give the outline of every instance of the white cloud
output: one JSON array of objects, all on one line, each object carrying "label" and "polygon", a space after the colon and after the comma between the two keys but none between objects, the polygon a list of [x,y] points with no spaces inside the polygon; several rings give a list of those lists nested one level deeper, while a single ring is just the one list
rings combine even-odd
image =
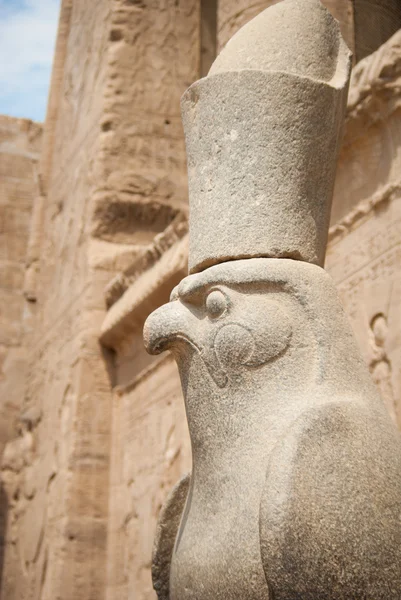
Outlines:
[{"label": "white cloud", "polygon": [[44,119],[52,64],[60,3],[60,0],[0,0],[0,112],[7,114],[40,120]]}]

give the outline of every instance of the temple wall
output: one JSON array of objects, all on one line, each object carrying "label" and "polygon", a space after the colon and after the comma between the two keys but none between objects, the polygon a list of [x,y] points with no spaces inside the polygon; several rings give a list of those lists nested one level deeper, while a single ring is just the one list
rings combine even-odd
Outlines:
[{"label": "temple wall", "polygon": [[[171,290],[187,273],[187,194],[185,150],[179,107],[180,94],[206,70],[214,54],[241,25],[270,3],[239,0],[141,0],[63,0],[42,152],[37,169],[40,183],[29,227],[27,195],[18,197],[24,207],[18,221],[26,226],[25,242],[12,227],[3,247],[15,249],[15,267],[7,264],[5,282],[29,300],[16,301],[16,327],[9,336],[20,336],[23,310],[25,342],[29,347],[29,364],[14,362],[19,373],[0,381],[0,387],[12,382],[12,414],[22,405],[17,432],[5,448],[1,478],[8,504],[6,544],[0,595],[8,600],[154,600],[150,577],[151,551],[157,514],[171,487],[191,466],[190,447],[179,379],[174,361],[169,357],[148,357],[142,343],[142,326],[149,312],[168,300]],[[400,202],[400,37],[398,33],[374,55],[361,61],[354,72],[334,197],[327,267],[334,278],[368,366],[394,418],[401,424],[399,288]],[[351,46],[355,43],[355,15],[348,0],[327,0]],[[9,434],[8,419],[0,421],[0,436]],[[0,289],[0,316],[9,296]],[[33,196],[32,160],[26,184]],[[12,344],[0,342],[6,351],[6,365]],[[26,383],[23,387],[20,371],[26,369]],[[4,147],[0,120],[0,152]]]},{"label": "temple wall", "polygon": [[354,0],[356,60],[359,61],[375,51],[391,37],[401,28],[401,6],[398,0]]},{"label": "temple wall", "polygon": [[332,216],[333,223],[326,260],[326,267],[337,284],[343,304],[349,316],[364,358],[394,421],[401,427],[401,319],[400,311],[401,293],[400,277],[401,249],[401,98],[400,92],[401,70],[401,30],[375,53],[358,63],[353,74],[343,146],[338,170]]},{"label": "temple wall", "polygon": [[[188,0],[184,3],[171,2],[149,2],[136,17],[134,33],[127,29],[131,43],[129,51],[116,47],[116,67],[132,79],[134,83],[124,111],[116,119],[111,109],[107,114],[117,133],[115,159],[108,161],[110,185],[119,186],[119,203],[130,201],[132,208],[131,229],[124,232],[126,241],[138,240],[141,244],[131,256],[131,264],[108,284],[106,291],[106,303],[110,307],[103,326],[102,343],[114,352],[115,385],[113,397],[112,441],[108,544],[108,573],[107,600],[121,600],[135,595],[138,600],[153,597],[150,570],[150,557],[155,522],[160,506],[179,473],[189,469],[188,441],[185,437],[186,422],[174,363],[170,359],[161,363],[146,354],[142,340],[142,328],[145,319],[151,310],[167,300],[172,289],[186,272],[187,249],[182,246],[187,227],[186,213],[187,203],[186,160],[180,111],[180,97],[187,87],[200,76],[201,60],[201,8],[199,0]],[[124,162],[118,154],[118,147],[122,142],[129,148]],[[121,224],[127,223],[124,212]]]},{"label": "temple wall", "polygon": [[0,283],[0,453],[2,454],[5,443],[15,434],[16,420],[24,397],[24,382],[27,356],[24,341],[24,318],[28,317],[33,307],[28,304],[23,294],[24,284],[25,265],[32,209],[38,190],[37,168],[42,138],[42,128],[40,124],[27,120],[0,116]]},{"label": "temple wall", "polygon": [[27,282],[28,291],[36,300],[36,315],[28,336],[29,360],[25,397],[20,419],[19,435],[8,444],[3,455],[2,478],[9,500],[1,596],[10,600],[101,599],[104,588],[105,542],[108,494],[109,417],[110,399],[108,374],[96,339],[104,304],[88,259],[91,198],[94,187],[93,170],[99,150],[101,132],[99,123],[104,104],[103,93],[107,68],[108,2],[96,1],[96,11],[90,3],[65,0],[62,6],[48,117],[44,130],[44,145],[39,171],[42,188],[32,224],[30,244],[30,276]]},{"label": "temple wall", "polygon": [[188,248],[185,233],[145,272],[137,276],[121,297],[110,308],[102,328],[102,343],[114,349],[116,383],[113,396],[113,438],[110,487],[108,590],[107,600],[119,600],[130,597],[133,589],[138,599],[154,598],[150,573],[153,536],[159,510],[171,488],[182,474],[190,470],[190,448],[180,383],[175,363],[171,357],[150,357],[144,350],[142,336],[143,323],[150,312],[168,300],[171,289],[186,275]]},{"label": "temple wall", "polygon": [[343,219],[362,201],[372,197],[390,183],[398,181],[401,163],[400,147],[401,143],[400,117],[401,101],[398,91],[399,80],[401,73],[400,55],[401,51],[401,35],[399,31],[377,51],[360,62],[353,70],[348,102],[348,112],[345,124],[343,143],[338,168],[332,212],[332,225]]},{"label": "temple wall", "polygon": [[[32,210],[35,200],[39,196],[38,179],[38,163],[42,141],[42,126],[29,120],[0,116],[0,452],[2,456],[6,443],[17,434],[18,420],[24,399],[28,354],[25,337],[26,332],[33,317],[35,306],[24,296],[24,280],[26,259]],[[2,579],[9,498],[0,481],[0,587]]]},{"label": "temple wall", "polygon": [[401,293],[400,267],[401,261],[401,184],[388,185],[382,192],[363,204],[351,224],[345,223],[343,228],[334,229],[327,256],[327,268],[337,285],[343,305],[349,317],[363,356],[382,397],[394,421],[401,427],[401,317],[400,313]]},{"label": "temple wall", "polygon": [[128,386],[116,389],[114,396],[113,429],[114,441],[111,484],[110,538],[109,542],[110,552],[108,600],[129,599],[135,590],[135,597],[141,600],[156,597],[152,589],[151,572],[151,554],[157,517],[167,495],[183,473],[191,471],[190,448],[185,413],[176,366],[172,358],[168,357],[154,367],[144,372]]}]

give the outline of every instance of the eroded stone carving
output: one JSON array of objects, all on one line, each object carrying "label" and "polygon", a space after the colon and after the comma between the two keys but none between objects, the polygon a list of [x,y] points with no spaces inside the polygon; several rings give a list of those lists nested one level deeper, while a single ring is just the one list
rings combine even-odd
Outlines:
[{"label": "eroded stone carving", "polygon": [[[193,473],[176,486],[160,516],[153,560],[153,579],[159,600],[397,600],[401,589],[401,441],[360,356],[330,277],[321,267],[325,251],[333,176],[349,72],[349,54],[340,37],[338,26],[317,0],[287,0],[269,9],[238,33],[216,61],[208,77],[192,86],[184,97],[183,108],[189,154],[190,192],[190,269],[192,273],[173,290],[171,302],[152,313],[144,327],[145,344],[150,354],[171,350],[178,365],[184,394],[193,455]],[[281,56],[267,56],[270,27],[279,22],[289,47]],[[232,63],[244,71],[230,71]],[[271,71],[276,63],[281,73]]]}]

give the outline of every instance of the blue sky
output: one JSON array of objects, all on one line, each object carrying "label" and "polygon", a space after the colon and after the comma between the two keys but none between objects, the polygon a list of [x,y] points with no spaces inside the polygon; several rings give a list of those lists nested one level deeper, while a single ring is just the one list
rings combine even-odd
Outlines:
[{"label": "blue sky", "polygon": [[48,93],[60,4],[60,0],[0,0],[0,113],[20,117],[24,117],[39,121],[43,121],[45,117]]}]

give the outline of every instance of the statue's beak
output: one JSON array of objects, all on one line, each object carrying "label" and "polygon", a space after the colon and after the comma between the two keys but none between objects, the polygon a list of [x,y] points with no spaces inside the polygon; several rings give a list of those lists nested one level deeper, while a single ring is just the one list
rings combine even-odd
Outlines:
[{"label": "statue's beak", "polygon": [[179,300],[174,300],[154,311],[147,319],[144,326],[144,344],[148,353],[155,355],[174,347],[182,346],[183,342],[197,352],[204,363],[213,379],[219,387],[224,387],[227,382],[227,376],[220,366],[212,347],[212,339],[203,339],[204,345],[200,345],[198,340],[202,339],[202,321],[197,317],[196,313]]},{"label": "statue's beak", "polygon": [[144,341],[147,352],[151,354],[159,354],[164,351],[170,349],[174,343],[183,340],[196,347],[193,337],[196,333],[198,320],[180,301],[176,300],[168,303],[155,310],[147,319],[144,326]]}]

